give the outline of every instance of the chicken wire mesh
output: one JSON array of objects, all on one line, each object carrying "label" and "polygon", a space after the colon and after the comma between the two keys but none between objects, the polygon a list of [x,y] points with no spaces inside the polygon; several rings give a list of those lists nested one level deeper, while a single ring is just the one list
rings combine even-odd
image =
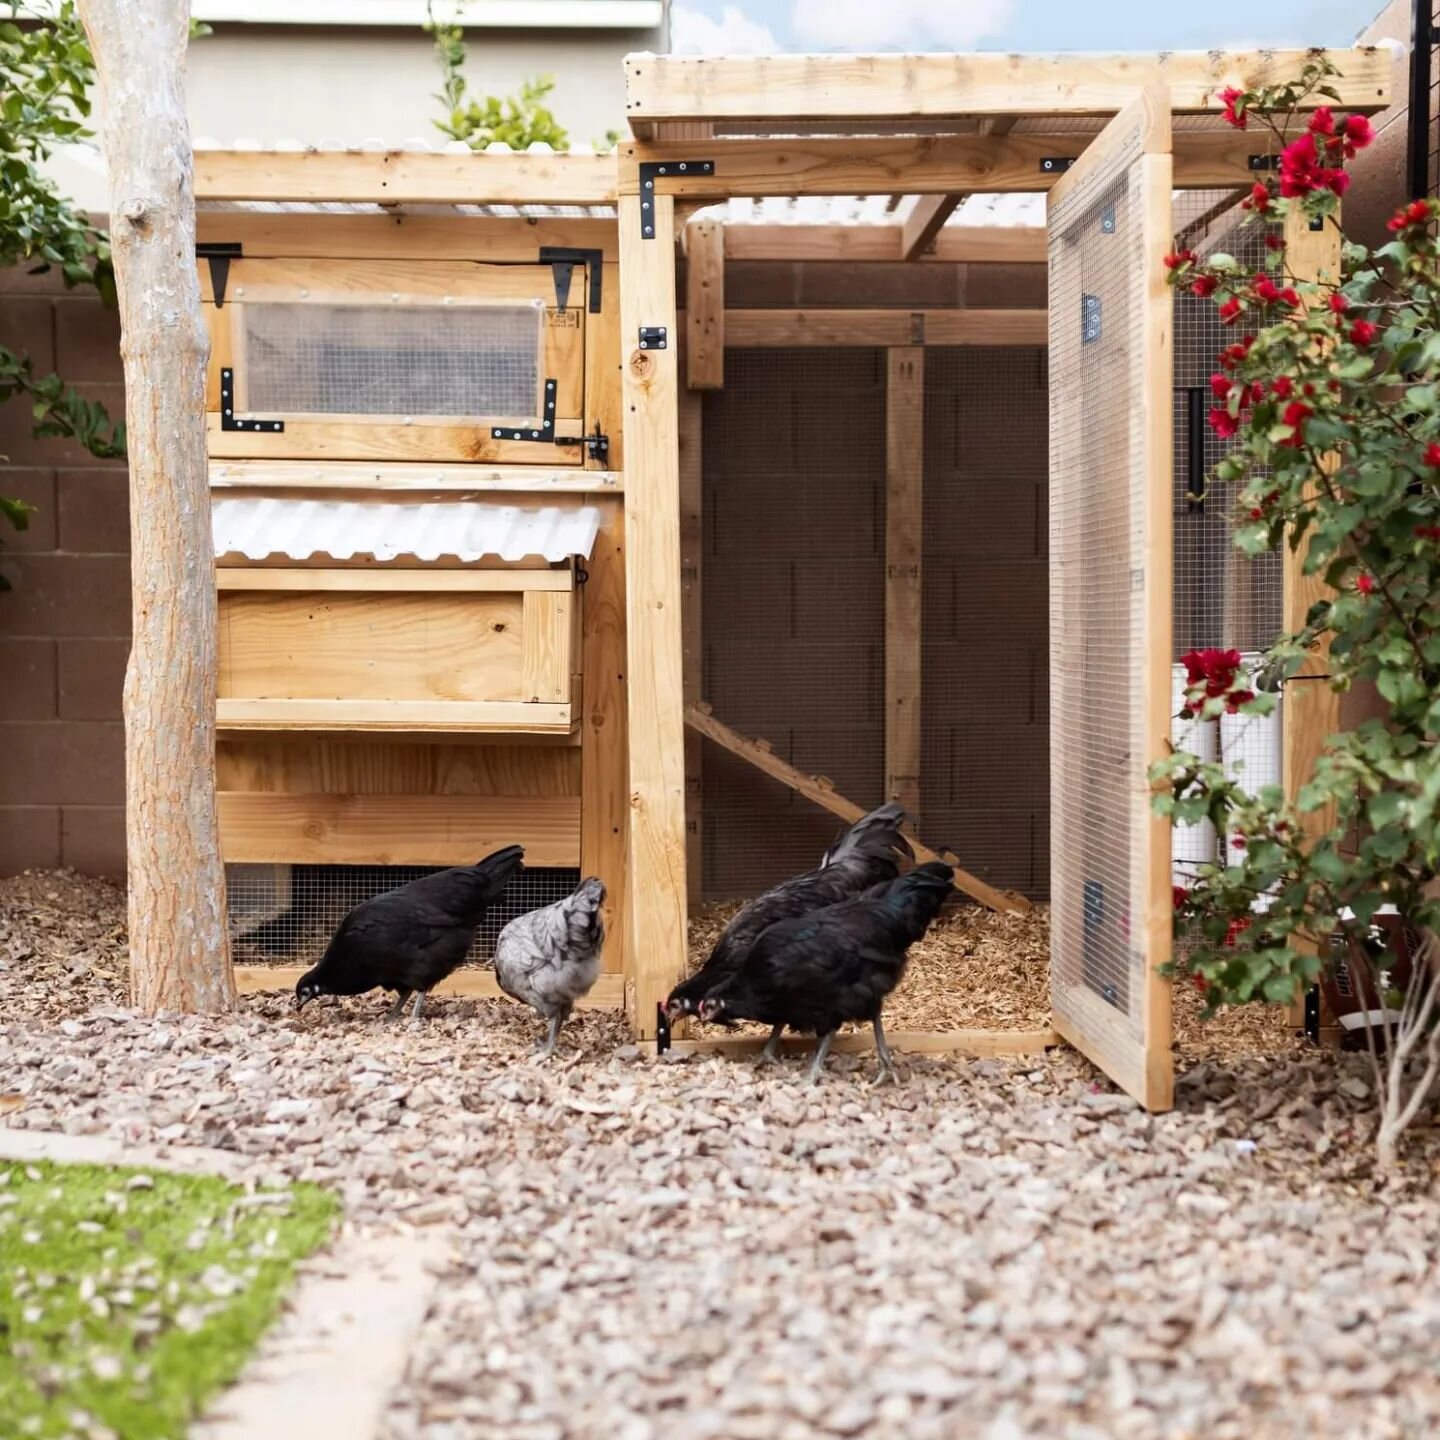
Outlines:
[{"label": "chicken wire mesh", "polygon": [[[1238,486],[1212,478],[1215,467],[1238,443],[1219,438],[1206,419],[1213,403],[1208,384],[1220,351],[1248,332],[1220,324],[1214,303],[1181,290],[1174,300],[1175,389],[1174,490],[1174,577],[1173,590],[1175,687],[1172,715],[1183,701],[1184,667],[1177,662],[1186,651],[1214,648],[1240,650],[1248,673],[1258,668],[1258,653],[1274,642],[1283,626],[1283,560],[1279,551],[1249,558],[1232,543]],[[1219,760],[1251,792],[1280,783],[1282,707],[1268,716],[1237,716],[1191,724],[1177,720],[1171,728],[1174,742],[1210,761]],[[1264,266],[1266,227],[1252,222],[1247,213],[1234,208],[1213,222],[1198,248],[1202,254],[1227,253],[1249,266]],[[1174,831],[1173,878],[1176,884],[1189,884],[1200,865],[1217,859],[1226,839],[1207,823]]]},{"label": "chicken wire mesh", "polygon": [[316,303],[245,303],[243,307],[245,408],[254,413],[392,415],[526,418],[539,415],[543,306],[538,302],[514,306],[346,305]]},{"label": "chicken wire mesh", "polygon": [[[318,962],[341,919],[357,904],[446,867],[436,866],[372,866],[253,864],[226,865],[229,930],[237,964],[308,966]],[[489,963],[500,931],[512,918],[558,901],[575,889],[581,877],[577,868],[522,868],[483,918],[466,963],[474,965]]]},{"label": "chicken wire mesh", "polygon": [[[881,349],[726,349],[724,390],[705,394],[703,416],[702,694],[721,721],[748,737],[768,739],[777,754],[807,773],[828,775],[840,793],[866,807],[882,803],[884,778],[884,627],[885,355]],[[838,820],[708,742],[702,750],[702,894],[715,900],[748,896],[815,864],[840,827]]]},{"label": "chicken wire mesh", "polygon": [[1152,259],[1145,254],[1146,173],[1138,129],[1052,201],[1050,217],[1050,362],[1054,384],[1050,416],[1050,668],[1052,863],[1051,990],[1057,1021],[1113,1074],[1143,1070],[1146,1039],[1145,1001],[1155,962],[1146,944],[1152,912],[1150,875],[1146,658],[1156,599],[1147,588],[1151,557],[1147,496],[1152,467],[1141,388],[1146,382],[1146,287]]},{"label": "chicken wire mesh", "polygon": [[950,848],[966,869],[997,886],[1044,899],[1049,893],[1049,797],[1047,452],[1048,376],[1045,349],[1038,347],[927,348],[923,488],[921,728],[921,828],[929,843]]}]

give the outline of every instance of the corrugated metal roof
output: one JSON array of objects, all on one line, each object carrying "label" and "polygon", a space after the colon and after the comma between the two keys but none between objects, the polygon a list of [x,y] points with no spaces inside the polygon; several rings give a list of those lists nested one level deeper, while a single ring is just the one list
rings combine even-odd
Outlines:
[{"label": "corrugated metal roof", "polygon": [[554,562],[591,554],[600,523],[600,510],[592,506],[574,508],[458,502],[409,503],[216,496],[212,499],[213,531],[216,556],[261,561],[278,556],[301,561],[321,554],[337,561],[369,556],[380,562],[409,556],[425,562],[447,557],[471,563],[488,557],[512,562],[536,556]]}]

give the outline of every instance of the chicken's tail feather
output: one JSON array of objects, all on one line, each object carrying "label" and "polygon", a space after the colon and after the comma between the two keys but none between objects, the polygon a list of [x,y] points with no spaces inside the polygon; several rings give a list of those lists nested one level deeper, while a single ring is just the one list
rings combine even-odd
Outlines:
[{"label": "chicken's tail feather", "polygon": [[892,802],[881,806],[862,817],[840,836],[822,858],[822,869],[854,856],[893,859],[897,865],[902,861],[913,859],[913,849],[902,828],[909,818],[902,805]]}]

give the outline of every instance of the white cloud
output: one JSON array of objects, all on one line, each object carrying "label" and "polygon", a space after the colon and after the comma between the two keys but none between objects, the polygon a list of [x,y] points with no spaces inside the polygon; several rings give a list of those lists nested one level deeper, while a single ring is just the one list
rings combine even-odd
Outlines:
[{"label": "white cloud", "polygon": [[767,25],[751,19],[734,5],[723,6],[718,20],[686,4],[677,3],[671,10],[671,51],[676,54],[705,55],[753,55],[778,53],[782,48]]},{"label": "white cloud", "polygon": [[863,51],[893,49],[970,50],[1002,29],[1012,17],[1015,0],[795,0],[793,25],[797,46],[803,49]]}]

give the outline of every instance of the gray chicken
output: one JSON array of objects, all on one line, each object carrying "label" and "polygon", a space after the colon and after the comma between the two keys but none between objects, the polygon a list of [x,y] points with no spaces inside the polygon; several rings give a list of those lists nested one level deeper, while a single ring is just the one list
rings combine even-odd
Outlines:
[{"label": "gray chicken", "polygon": [[532,1007],[548,1024],[546,1036],[536,1047],[540,1059],[554,1054],[560,1030],[578,1000],[590,991],[599,976],[604,929],[600,911],[606,896],[605,885],[596,877],[586,878],[572,894],[549,906],[521,915],[504,927],[497,940],[494,963],[498,983],[505,994]]}]

